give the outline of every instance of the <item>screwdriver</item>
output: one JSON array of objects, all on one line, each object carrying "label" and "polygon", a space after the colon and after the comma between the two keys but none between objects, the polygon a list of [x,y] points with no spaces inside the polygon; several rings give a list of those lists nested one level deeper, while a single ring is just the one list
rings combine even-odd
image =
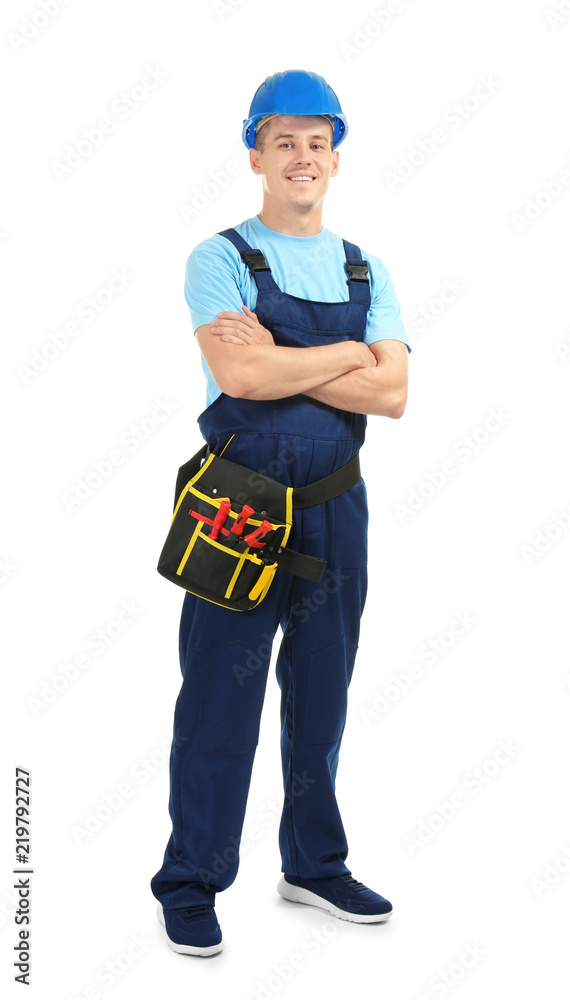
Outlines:
[{"label": "screwdriver", "polygon": [[213,540],[217,539],[221,528],[222,528],[226,520],[228,513],[231,508],[231,500],[224,500],[220,503],[220,507],[215,517],[211,531],[208,537]]},{"label": "screwdriver", "polygon": [[241,513],[238,516],[231,529],[231,533],[240,534],[244,528],[245,524],[248,519],[254,512],[254,508],[246,504],[243,508]]}]

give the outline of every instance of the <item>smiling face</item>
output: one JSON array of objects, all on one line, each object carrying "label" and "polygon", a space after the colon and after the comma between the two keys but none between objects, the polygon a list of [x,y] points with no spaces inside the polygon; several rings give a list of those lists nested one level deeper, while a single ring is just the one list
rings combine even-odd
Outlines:
[{"label": "smiling face", "polygon": [[293,116],[279,115],[269,121],[263,128],[264,141],[263,149],[250,149],[250,161],[253,172],[263,177],[264,203],[270,202],[273,207],[299,214],[314,211],[322,201],[329,185],[330,178],[338,175],[339,153],[332,150],[332,127],[322,116]]}]

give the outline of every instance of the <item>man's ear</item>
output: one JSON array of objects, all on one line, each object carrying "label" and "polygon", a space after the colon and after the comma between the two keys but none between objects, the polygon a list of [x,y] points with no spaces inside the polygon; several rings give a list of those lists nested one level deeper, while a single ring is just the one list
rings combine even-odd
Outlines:
[{"label": "man's ear", "polygon": [[332,154],[332,159],[330,176],[333,177],[338,174],[339,166],[339,151],[335,150]]},{"label": "man's ear", "polygon": [[255,148],[250,148],[249,153],[249,157],[251,168],[254,173],[258,174],[261,172],[260,163],[260,155],[259,151]]}]

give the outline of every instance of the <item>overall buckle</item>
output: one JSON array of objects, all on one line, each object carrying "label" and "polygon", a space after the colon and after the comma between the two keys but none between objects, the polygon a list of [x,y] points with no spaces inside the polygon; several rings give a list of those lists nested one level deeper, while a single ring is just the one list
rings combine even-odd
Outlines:
[{"label": "overall buckle", "polygon": [[349,276],[348,279],[348,283],[352,280],[365,282],[369,283],[368,272],[368,266],[366,261],[361,259],[347,259],[345,262],[345,267]]},{"label": "overall buckle", "polygon": [[[240,255],[247,265],[251,273],[255,273],[261,271],[270,271],[270,267],[266,263],[263,253],[258,249],[252,250],[244,250],[240,251]],[[257,257],[257,260],[250,259],[252,256]]]}]

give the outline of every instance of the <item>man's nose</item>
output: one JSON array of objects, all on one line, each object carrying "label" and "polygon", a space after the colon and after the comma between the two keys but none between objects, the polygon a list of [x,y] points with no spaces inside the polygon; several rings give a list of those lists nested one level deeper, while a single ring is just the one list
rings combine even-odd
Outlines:
[{"label": "man's nose", "polygon": [[312,162],[312,152],[309,147],[305,149],[299,149],[297,157],[295,162],[301,163],[305,163]]}]

